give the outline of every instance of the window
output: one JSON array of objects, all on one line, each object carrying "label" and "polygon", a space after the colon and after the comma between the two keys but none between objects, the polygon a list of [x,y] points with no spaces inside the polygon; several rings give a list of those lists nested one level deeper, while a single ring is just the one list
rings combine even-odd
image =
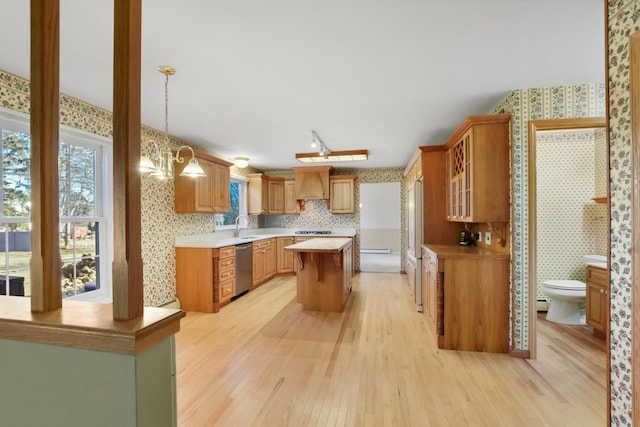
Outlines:
[{"label": "window", "polygon": [[[63,298],[70,298],[101,301],[111,301],[111,281],[112,225],[105,208],[112,205],[110,174],[105,172],[111,169],[111,140],[91,134],[60,126],[59,164],[60,220],[59,227],[61,268],[61,290]],[[28,116],[2,110],[0,114],[0,133],[3,211],[0,217],[0,255],[4,255],[0,263],[0,295],[30,295],[30,275],[29,262],[31,257],[30,188],[30,141]]]},{"label": "window", "polygon": [[230,211],[226,213],[216,214],[214,219],[216,229],[228,229],[235,228],[235,220],[240,215],[247,215],[247,179],[241,176],[233,175],[231,177],[229,189],[230,193]]}]

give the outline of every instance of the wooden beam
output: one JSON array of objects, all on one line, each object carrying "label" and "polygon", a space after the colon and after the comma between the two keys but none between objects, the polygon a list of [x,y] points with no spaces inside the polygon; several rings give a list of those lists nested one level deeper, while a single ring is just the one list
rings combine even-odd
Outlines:
[{"label": "wooden beam", "polygon": [[140,178],[138,167],[140,152],[140,98],[141,52],[141,0],[114,0],[114,80],[113,117],[114,199],[114,246],[113,275],[113,318],[119,320],[129,320],[143,315],[143,283],[140,232],[141,223]]},{"label": "wooden beam", "polygon": [[31,0],[31,154],[32,252],[30,264],[31,298],[31,311],[36,312],[52,311],[62,306],[60,283],[61,277],[61,264],[59,248],[59,191],[58,187],[59,113],[59,0]]}]

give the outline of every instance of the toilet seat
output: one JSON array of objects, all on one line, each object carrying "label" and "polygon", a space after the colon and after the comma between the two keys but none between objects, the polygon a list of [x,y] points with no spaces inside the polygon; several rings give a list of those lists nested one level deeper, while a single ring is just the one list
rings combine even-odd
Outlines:
[{"label": "toilet seat", "polygon": [[543,282],[543,286],[554,289],[567,290],[575,290],[573,291],[582,290],[586,290],[586,283],[576,280],[549,280]]}]

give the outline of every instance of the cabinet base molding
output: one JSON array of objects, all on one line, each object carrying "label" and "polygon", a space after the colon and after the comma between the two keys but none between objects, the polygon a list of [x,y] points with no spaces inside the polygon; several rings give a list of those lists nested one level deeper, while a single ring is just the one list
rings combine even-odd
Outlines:
[{"label": "cabinet base molding", "polygon": [[528,350],[515,350],[511,347],[509,351],[509,356],[515,358],[530,359],[530,351]]}]

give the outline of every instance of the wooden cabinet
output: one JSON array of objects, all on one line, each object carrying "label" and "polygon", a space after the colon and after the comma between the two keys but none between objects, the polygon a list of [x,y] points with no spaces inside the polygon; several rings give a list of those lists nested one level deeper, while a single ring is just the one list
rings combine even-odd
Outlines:
[{"label": "wooden cabinet", "polygon": [[297,301],[302,304],[303,310],[341,312],[351,291],[352,269],[352,253],[353,239],[344,238],[319,238],[297,244],[290,250],[295,256],[297,267]]},{"label": "wooden cabinet", "polygon": [[439,270],[439,266],[444,266],[438,263],[437,254],[428,250],[422,246],[422,281],[421,285],[422,289],[423,307],[423,314],[432,333],[438,340],[439,346],[442,346],[444,342],[443,308],[444,304],[443,290],[444,280],[444,272]]},{"label": "wooden cabinet", "polygon": [[509,256],[501,253],[477,247],[465,247],[458,245],[429,245],[424,247],[427,256],[426,265],[427,278],[423,280],[423,314],[426,318],[431,330],[435,332],[439,348],[467,351],[498,352],[508,352],[509,342]]},{"label": "wooden cabinet", "polygon": [[[422,219],[423,229],[423,243],[436,244],[451,244],[459,240],[459,234],[462,229],[462,224],[448,221],[445,204],[447,183],[445,161],[446,148],[442,146],[426,146],[418,148],[412,157],[403,174],[405,178],[405,188],[410,189],[419,180],[422,184],[423,215]],[[408,208],[411,206],[408,202],[405,206],[405,219],[409,216]],[[415,250],[420,250],[419,245]]]},{"label": "wooden cabinet", "polygon": [[285,210],[284,183],[284,179],[280,178],[270,177],[268,180],[268,214],[284,214]]},{"label": "wooden cabinet", "polygon": [[218,312],[220,307],[228,302],[235,295],[235,245],[219,248],[176,248],[176,294],[180,301],[182,309],[186,311],[213,312]]},{"label": "wooden cabinet", "polygon": [[214,184],[213,188],[214,198],[214,212],[230,212],[230,170],[228,165],[214,162]]},{"label": "wooden cabinet", "polygon": [[343,276],[342,281],[343,299],[342,297],[343,308],[345,303],[351,292],[351,281],[354,274],[354,260],[353,239],[351,239],[351,243],[344,249],[343,254],[343,263],[344,267],[342,271]]},{"label": "wooden cabinet", "polygon": [[276,272],[276,238],[272,238],[253,242],[253,276],[252,287],[256,287],[260,285],[274,277]]},{"label": "wooden cabinet", "polygon": [[446,143],[447,210],[447,217],[449,221],[478,223],[509,222],[509,132],[510,114],[472,116],[466,119]]},{"label": "wooden cabinet", "polygon": [[302,202],[296,199],[295,188],[295,179],[284,179],[284,214],[299,214],[302,209],[301,203]]},{"label": "wooden cabinet", "polygon": [[331,176],[329,181],[330,185],[329,210],[334,214],[353,214],[355,211],[355,175],[338,175],[336,176]]},{"label": "wooden cabinet", "polygon": [[609,327],[609,317],[608,312],[610,303],[609,298],[609,282],[606,270],[590,266],[587,266],[586,276],[586,321],[588,325],[592,326],[594,335],[605,340]]},{"label": "wooden cabinet", "polygon": [[230,211],[230,194],[229,190],[230,178],[229,166],[233,164],[202,153],[196,152],[196,158],[207,176],[198,178],[188,177],[183,177],[179,175],[190,159],[185,159],[185,163],[177,166],[174,176],[174,189],[175,193],[174,202],[175,213],[221,213]]},{"label": "wooden cabinet", "polygon": [[295,178],[295,198],[299,200],[314,199],[328,199],[330,194],[329,181],[329,175],[332,168],[331,166],[315,166],[311,167],[293,167]]},{"label": "wooden cabinet", "polygon": [[276,272],[277,274],[288,273],[294,273],[294,259],[292,251],[286,251],[284,247],[294,244],[294,237],[276,237],[276,253],[277,263]]},{"label": "wooden cabinet", "polygon": [[249,181],[248,186],[248,214],[255,215],[284,214],[285,210],[284,187],[284,178],[276,177],[271,177],[260,173],[255,174],[248,174]]}]

